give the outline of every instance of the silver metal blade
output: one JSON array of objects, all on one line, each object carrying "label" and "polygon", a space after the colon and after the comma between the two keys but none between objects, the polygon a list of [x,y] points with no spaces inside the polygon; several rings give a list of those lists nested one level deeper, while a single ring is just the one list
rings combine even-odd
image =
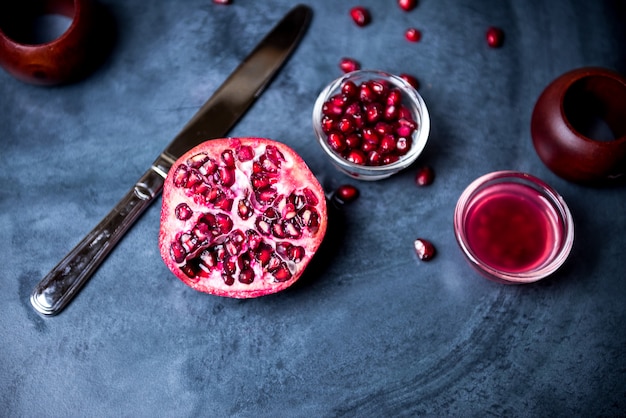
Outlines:
[{"label": "silver metal blade", "polygon": [[225,136],[261,93],[295,48],[305,32],[312,17],[312,11],[308,6],[298,5],[287,14],[257,46],[192,118],[165,150],[163,154],[170,158],[176,159],[194,146],[206,140]]}]

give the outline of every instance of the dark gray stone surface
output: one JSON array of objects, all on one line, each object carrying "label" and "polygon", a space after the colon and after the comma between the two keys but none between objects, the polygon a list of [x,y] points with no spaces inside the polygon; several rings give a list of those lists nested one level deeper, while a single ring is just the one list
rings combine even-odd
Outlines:
[{"label": "dark gray stone surface", "polygon": [[[422,0],[416,10],[405,14],[392,1],[360,0],[373,13],[372,25],[360,29],[349,20],[348,11],[355,2],[320,0],[311,4],[316,14],[306,37],[279,76],[230,134],[236,136],[266,136],[285,142],[299,152],[328,189],[348,181],[358,185],[362,196],[337,219],[331,250],[302,284],[277,295],[242,302],[193,292],[170,273],[161,260],[157,246],[160,200],[146,212],[73,302],[58,317],[40,318],[28,301],[32,288],[115,204],[193,114],[278,19],[297,2],[287,0],[235,1],[231,6],[215,6],[210,0],[158,1],[100,0],[117,24],[117,40],[107,60],[84,81],[61,87],[45,88],[26,85],[0,71],[0,402],[3,416],[460,416],[622,416],[626,414],[626,359],[625,188],[596,189],[579,186],[556,177],[538,159],[530,139],[530,115],[538,95],[549,82],[566,71],[591,64],[626,73],[626,13],[623,0],[575,1]],[[360,60],[364,67],[417,75],[432,118],[432,134],[419,164],[428,163],[437,171],[434,185],[419,189],[413,185],[415,166],[390,179],[372,183],[355,183],[333,169],[313,139],[310,116],[317,93],[339,74],[338,61],[346,55]],[[472,179],[499,168],[527,171],[547,181],[565,197],[576,219],[576,240],[570,259],[556,275],[537,284],[513,287],[485,281],[467,266],[455,242],[451,220],[457,197]],[[418,236],[429,238],[438,248],[438,256],[428,264],[415,259],[411,242]],[[489,50],[483,36],[489,25],[501,26],[507,34],[503,48]],[[406,43],[402,32],[411,25],[424,31],[421,43]]]}]

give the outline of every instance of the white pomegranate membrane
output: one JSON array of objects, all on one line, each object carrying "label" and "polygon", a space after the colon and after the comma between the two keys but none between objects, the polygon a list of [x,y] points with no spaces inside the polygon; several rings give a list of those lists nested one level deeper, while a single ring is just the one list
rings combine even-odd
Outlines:
[{"label": "white pomegranate membrane", "polygon": [[162,258],[171,271],[186,284],[197,290],[217,295],[238,298],[250,298],[277,292],[290,286],[299,278],[320,245],[325,234],[327,221],[326,201],[323,190],[305,163],[297,153],[282,143],[262,138],[227,138],[207,141],[181,156],[171,168],[164,185],[159,244]]},{"label": "white pomegranate membrane", "polygon": [[505,171],[488,174],[478,179],[467,188],[460,198],[455,211],[455,233],[460,246],[470,263],[487,277],[503,283],[526,283],[536,281],[554,272],[565,260],[569,254],[573,240],[573,224],[569,210],[561,197],[541,180],[524,173]]}]

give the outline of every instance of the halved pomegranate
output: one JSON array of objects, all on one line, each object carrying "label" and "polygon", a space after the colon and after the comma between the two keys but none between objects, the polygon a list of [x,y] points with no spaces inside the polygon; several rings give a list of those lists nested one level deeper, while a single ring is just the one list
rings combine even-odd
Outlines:
[{"label": "halved pomegranate", "polygon": [[294,150],[279,142],[262,138],[225,138],[207,141],[190,150],[178,159],[172,167],[164,183],[159,244],[161,255],[166,265],[179,279],[196,290],[216,295],[237,298],[252,298],[281,291],[296,282],[321,244],[327,228],[327,208],[323,189],[306,164]]}]

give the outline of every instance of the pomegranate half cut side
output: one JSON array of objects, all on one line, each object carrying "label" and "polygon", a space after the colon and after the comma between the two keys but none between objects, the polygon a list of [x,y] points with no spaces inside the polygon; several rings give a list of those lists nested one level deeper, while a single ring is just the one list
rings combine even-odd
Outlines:
[{"label": "pomegranate half cut side", "polygon": [[196,290],[220,296],[239,298],[253,298],[281,291],[297,281],[320,246],[325,235],[328,219],[325,196],[322,187],[301,157],[291,148],[279,142],[263,138],[225,138],[210,140],[191,149],[177,160],[170,170],[164,184],[159,239],[160,253],[166,265],[183,282]]}]

